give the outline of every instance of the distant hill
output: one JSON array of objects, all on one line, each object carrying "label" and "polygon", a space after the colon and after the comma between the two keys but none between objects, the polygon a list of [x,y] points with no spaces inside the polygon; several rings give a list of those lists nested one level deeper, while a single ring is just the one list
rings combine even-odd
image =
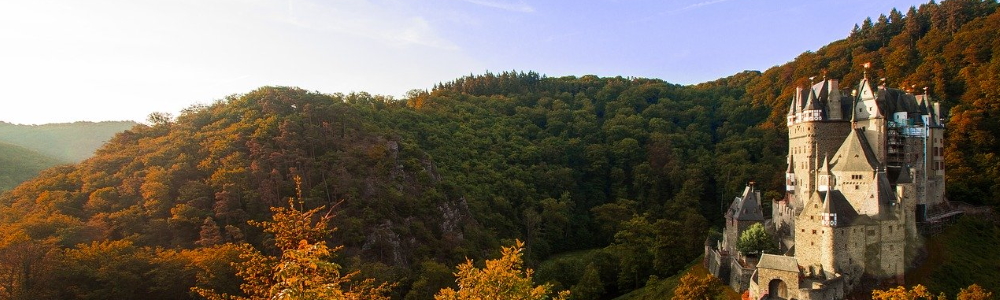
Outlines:
[{"label": "distant hill", "polygon": [[36,176],[41,171],[52,166],[63,163],[61,160],[18,146],[0,142],[0,192],[6,191],[11,189],[20,183]]},{"label": "distant hill", "polygon": [[27,125],[13,124],[0,121],[0,141],[30,149],[65,162],[79,162],[93,155],[94,151],[116,134],[137,125],[137,123],[129,121],[82,122],[46,124],[42,125]]}]

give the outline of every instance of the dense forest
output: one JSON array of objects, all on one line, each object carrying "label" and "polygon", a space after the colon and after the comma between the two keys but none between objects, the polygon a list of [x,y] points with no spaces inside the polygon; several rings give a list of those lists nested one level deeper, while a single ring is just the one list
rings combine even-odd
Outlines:
[{"label": "dense forest", "polygon": [[64,162],[79,162],[94,155],[94,150],[99,148],[114,135],[138,124],[131,121],[118,121],[88,122],[84,121],[69,123],[55,123],[39,125],[32,125],[14,124],[0,121],[0,142],[15,145],[38,152]]},{"label": "dense forest", "polygon": [[840,79],[846,88],[862,77],[862,63],[871,62],[870,76],[884,77],[888,86],[927,91],[951,110],[947,140],[948,198],[997,207],[1000,191],[999,122],[992,117],[1000,114],[1000,39],[1000,14],[994,1],[952,0],[915,7],[861,22],[850,36],[763,72],[747,71],[704,84],[681,86],[654,79],[590,76],[553,78],[530,72],[472,75],[411,92],[403,99],[361,93],[328,95],[287,87],[266,87],[204,105],[190,107],[175,118],[158,117],[115,136],[89,158],[77,164],[55,167],[0,197],[0,248],[0,298],[172,299],[198,297],[191,287],[239,295],[241,279],[232,263],[248,259],[239,252],[247,246],[272,257],[288,253],[274,233],[252,225],[272,219],[274,209],[295,200],[302,210],[323,207],[333,230],[324,242],[343,246],[331,259],[340,267],[391,285],[390,296],[399,299],[429,299],[441,289],[455,286],[454,267],[467,260],[497,257],[497,250],[523,240],[525,264],[534,265],[561,254],[587,257],[540,269],[535,279],[573,292],[573,299],[607,299],[641,287],[654,278],[671,277],[702,253],[705,237],[722,224],[722,209],[747,182],[754,181],[769,200],[780,197],[787,144],[784,117],[795,86],[805,86],[813,75]]}]

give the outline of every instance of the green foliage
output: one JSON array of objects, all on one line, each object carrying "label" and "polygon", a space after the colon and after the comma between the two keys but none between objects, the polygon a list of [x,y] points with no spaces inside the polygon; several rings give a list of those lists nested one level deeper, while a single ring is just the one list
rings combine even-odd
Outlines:
[{"label": "green foliage", "polygon": [[605,293],[604,284],[601,280],[601,277],[598,268],[593,264],[588,264],[584,271],[582,276],[579,281],[571,290],[571,299],[591,300],[598,299]]},{"label": "green foliage", "polygon": [[0,193],[12,189],[20,183],[38,175],[43,170],[61,163],[59,160],[31,150],[22,147],[0,142]]},{"label": "green foliage", "polygon": [[[918,268],[908,273],[906,283],[919,283],[934,291],[939,291],[952,295],[956,294],[962,289],[974,283],[992,289],[1000,286],[1000,280],[994,272],[985,271],[1000,268],[1000,254],[993,250],[1000,246],[1000,227],[990,221],[966,216],[940,234],[931,237],[925,242],[928,253],[927,261]],[[969,270],[985,270],[981,272],[969,272]]]},{"label": "green foliage", "polygon": [[13,124],[0,121],[0,142],[20,146],[43,154],[61,162],[79,162],[93,155],[95,150],[99,148],[115,134],[137,125],[137,123],[129,121],[82,122],[35,125],[25,125]]},{"label": "green foliage", "polygon": [[742,232],[737,242],[736,247],[739,251],[747,255],[756,255],[758,256],[764,253],[773,253],[777,250],[775,245],[775,241],[765,229],[761,223],[755,223]]}]

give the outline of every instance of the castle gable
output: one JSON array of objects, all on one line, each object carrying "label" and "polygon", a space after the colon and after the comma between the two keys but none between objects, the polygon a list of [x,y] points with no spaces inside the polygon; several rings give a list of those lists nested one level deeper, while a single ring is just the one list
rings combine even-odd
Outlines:
[{"label": "castle gable", "polygon": [[852,112],[852,120],[865,120],[879,116],[880,109],[878,107],[874,91],[866,77],[860,82],[856,91],[856,98],[854,99],[855,107]]},{"label": "castle gable", "polygon": [[859,129],[854,129],[849,134],[845,142],[834,156],[833,166],[832,171],[836,173],[841,172],[871,172],[875,171],[878,164],[876,157],[867,140],[864,134],[861,133]]},{"label": "castle gable", "polygon": [[743,196],[735,198],[726,215],[727,218],[741,221],[763,221],[764,219],[763,213],[759,201],[759,194],[753,190],[752,186],[747,186],[744,191]]}]

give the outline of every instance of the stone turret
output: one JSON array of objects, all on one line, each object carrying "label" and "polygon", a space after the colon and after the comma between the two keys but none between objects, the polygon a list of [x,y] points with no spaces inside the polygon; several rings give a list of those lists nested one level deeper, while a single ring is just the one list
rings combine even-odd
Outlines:
[{"label": "stone turret", "polygon": [[794,166],[793,156],[788,155],[788,164],[785,176],[786,180],[786,192],[791,193],[795,193],[795,188],[796,180],[793,166]]},{"label": "stone turret", "polygon": [[817,190],[821,192],[825,192],[830,191],[833,183],[833,177],[830,171],[829,163],[829,159],[825,156],[821,165],[818,171],[818,177]]}]

